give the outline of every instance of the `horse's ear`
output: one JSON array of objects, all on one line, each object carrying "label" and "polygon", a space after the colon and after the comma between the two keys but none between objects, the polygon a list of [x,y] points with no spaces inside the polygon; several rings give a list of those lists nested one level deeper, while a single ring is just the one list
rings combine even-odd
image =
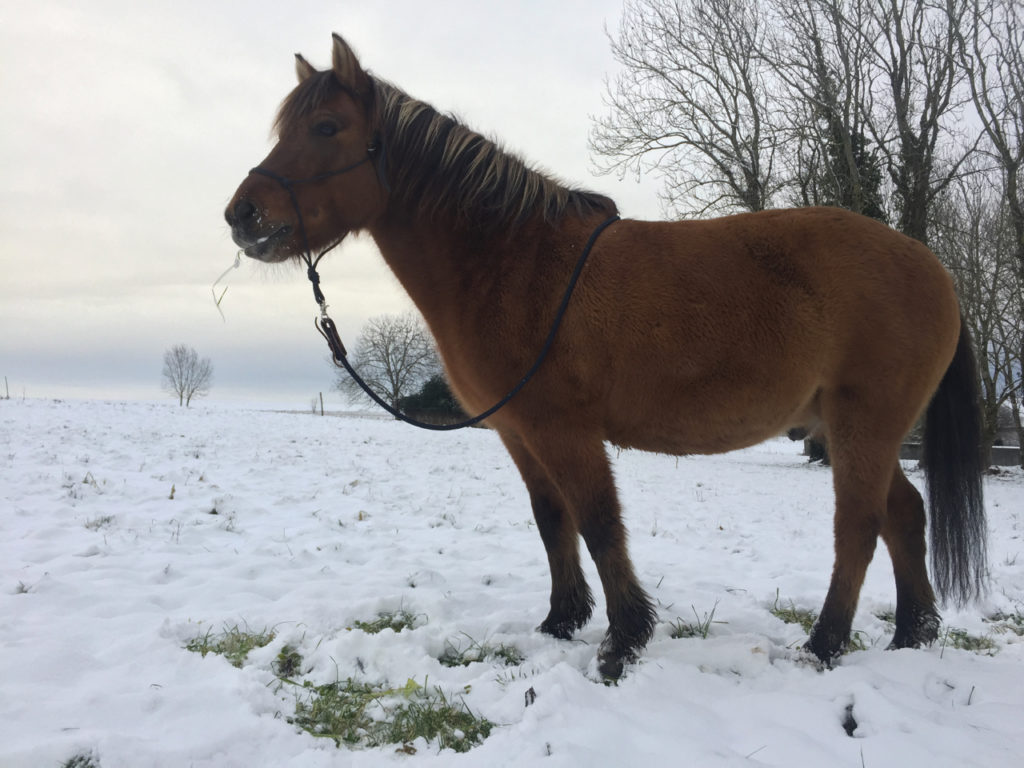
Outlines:
[{"label": "horse's ear", "polygon": [[316,73],[315,68],[307,62],[301,54],[297,53],[295,55],[296,62],[295,63],[297,76],[300,83],[304,81]]},{"label": "horse's ear", "polygon": [[340,84],[361,96],[366,95],[371,89],[370,78],[362,68],[356,56],[350,47],[336,32],[333,36],[333,47],[332,64],[335,77]]}]

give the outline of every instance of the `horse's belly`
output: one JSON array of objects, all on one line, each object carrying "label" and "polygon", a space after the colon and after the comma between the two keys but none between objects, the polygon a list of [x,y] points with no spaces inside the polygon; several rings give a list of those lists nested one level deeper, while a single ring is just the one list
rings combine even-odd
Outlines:
[{"label": "horse's belly", "polygon": [[[785,388],[772,387],[742,386],[735,390],[720,382],[718,386],[695,386],[683,387],[670,394],[663,388],[661,400],[648,399],[644,408],[614,409],[607,423],[607,440],[618,446],[675,455],[722,453],[755,445],[799,426],[813,432],[818,423],[818,387],[812,376],[794,377]],[[633,402],[644,402],[643,398],[634,398]]]},{"label": "horse's belly", "polygon": [[620,447],[673,455],[714,454],[726,452],[755,445],[781,433],[783,429],[762,426],[756,429],[745,425],[741,426],[722,424],[710,430],[706,424],[696,425],[685,423],[673,424],[671,419],[656,427],[613,430],[608,435],[609,442]]}]

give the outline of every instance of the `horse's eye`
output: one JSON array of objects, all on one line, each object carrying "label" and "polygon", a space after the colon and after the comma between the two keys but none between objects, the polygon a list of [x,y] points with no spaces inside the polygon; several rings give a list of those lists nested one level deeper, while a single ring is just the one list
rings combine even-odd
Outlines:
[{"label": "horse's eye", "polygon": [[337,124],[331,121],[321,121],[314,126],[314,131],[318,134],[326,137],[330,137],[336,135],[339,129]]}]

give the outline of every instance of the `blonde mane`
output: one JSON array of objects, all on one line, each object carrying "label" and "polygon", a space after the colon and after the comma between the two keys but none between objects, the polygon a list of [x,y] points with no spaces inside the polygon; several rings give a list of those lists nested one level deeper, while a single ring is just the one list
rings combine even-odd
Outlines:
[{"label": "blonde mane", "polygon": [[[393,198],[413,212],[432,219],[453,218],[459,225],[482,231],[511,227],[536,215],[553,224],[569,213],[584,215],[595,212],[610,215],[617,211],[614,202],[603,195],[568,187],[534,169],[492,141],[426,103],[412,97],[392,84],[374,77],[372,93],[360,99],[372,113],[371,117],[385,160],[377,166],[388,182]],[[297,121],[342,89],[329,70],[314,74],[298,86],[283,103],[275,125],[278,131]]]}]

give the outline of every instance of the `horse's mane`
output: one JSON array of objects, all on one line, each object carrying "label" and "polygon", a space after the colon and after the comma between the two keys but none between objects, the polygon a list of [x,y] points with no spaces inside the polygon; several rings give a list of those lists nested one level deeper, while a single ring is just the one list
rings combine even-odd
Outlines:
[{"label": "horse's mane", "polygon": [[[373,112],[371,118],[384,153],[384,164],[378,166],[386,177],[393,196],[417,214],[432,218],[452,216],[462,225],[481,231],[512,227],[538,213],[545,221],[555,223],[567,213],[583,215],[595,212],[610,215],[616,212],[615,202],[603,195],[568,187],[527,165],[524,161],[455,119],[412,97],[389,82],[373,78],[373,93],[363,100]],[[283,103],[276,122],[278,132],[315,109],[341,88],[330,70],[316,73],[301,83]]]}]

